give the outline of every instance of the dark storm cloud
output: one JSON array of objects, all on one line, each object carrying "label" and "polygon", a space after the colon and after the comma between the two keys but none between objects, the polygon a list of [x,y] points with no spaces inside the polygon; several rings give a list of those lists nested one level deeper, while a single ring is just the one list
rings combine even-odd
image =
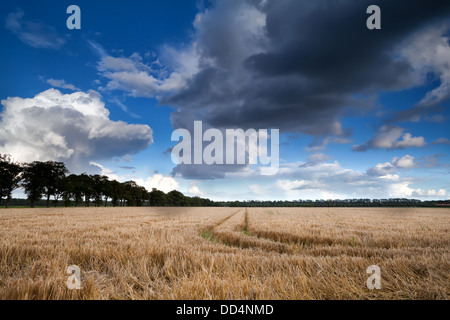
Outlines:
[{"label": "dark storm cloud", "polygon": [[[408,75],[408,62],[401,60],[396,60],[392,55],[395,45],[426,24],[448,15],[450,6],[448,2],[442,1],[427,2],[418,0],[414,1],[315,1],[314,8],[310,2],[291,0],[293,1],[272,1],[267,9],[267,32],[273,46],[273,51],[255,55],[246,60],[246,65],[263,74],[270,76],[293,74],[302,75],[317,81],[315,88],[323,90],[358,92],[365,89],[394,89],[404,84],[404,77]],[[371,4],[380,5],[382,12],[382,30],[371,31],[365,27],[367,16],[364,11]]]},{"label": "dark storm cloud", "polygon": [[[171,118],[175,127],[188,127],[192,118],[201,119],[216,127],[269,128],[278,128],[282,131],[299,132],[315,136],[344,135],[339,120],[348,108],[370,108],[374,100],[361,98],[375,94],[381,90],[396,90],[411,87],[415,81],[410,63],[398,55],[397,49],[411,35],[425,26],[449,16],[450,1],[309,1],[287,0],[283,1],[268,1],[265,5],[259,1],[229,1],[225,4],[218,0],[197,27],[197,41],[201,56],[200,65],[206,66],[189,82],[187,88],[176,95],[162,101],[180,108]],[[246,31],[252,20],[235,22],[240,12],[251,12],[250,8],[261,11],[267,18],[264,32],[250,36],[246,48],[237,40],[246,36]],[[366,8],[372,4],[380,5],[382,12],[382,30],[367,30],[366,25]],[[243,31],[235,32],[240,27]],[[215,61],[208,64],[204,61]]]},{"label": "dark storm cloud", "polygon": [[[280,129],[281,133],[300,133],[313,136],[314,141],[308,151],[320,150],[330,143],[349,143],[352,129],[342,127],[341,119],[351,111],[370,110],[376,101],[378,92],[400,90],[419,85],[417,73],[408,57],[402,55],[402,48],[420,31],[430,26],[441,22],[450,16],[450,1],[360,1],[331,1],[327,0],[309,1],[290,0],[280,1],[217,1],[196,21],[195,45],[199,63],[199,70],[187,83],[186,87],[173,96],[162,98],[161,103],[172,105],[178,109],[170,116],[174,128],[185,128],[191,131],[194,120],[203,120],[205,127],[228,128]],[[226,172],[241,171],[237,166],[178,166],[173,170],[173,174],[191,178],[222,178]],[[368,5],[380,5],[382,13],[382,30],[368,30],[366,25]],[[391,144],[382,148],[404,148],[422,141],[407,134],[402,137],[398,131],[395,140],[388,134]],[[372,147],[372,141],[360,146],[355,146],[353,150],[362,151]]]}]

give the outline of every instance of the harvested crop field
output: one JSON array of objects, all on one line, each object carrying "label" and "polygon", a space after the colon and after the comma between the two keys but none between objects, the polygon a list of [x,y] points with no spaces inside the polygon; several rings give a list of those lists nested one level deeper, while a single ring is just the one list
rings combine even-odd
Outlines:
[{"label": "harvested crop field", "polygon": [[[448,299],[450,295],[450,209],[347,208],[68,208],[0,210],[0,299]],[[67,267],[77,265],[81,271],[81,289],[70,290],[67,286]],[[381,289],[368,289],[366,282],[371,274],[366,273],[367,268],[375,264],[380,268]]]}]

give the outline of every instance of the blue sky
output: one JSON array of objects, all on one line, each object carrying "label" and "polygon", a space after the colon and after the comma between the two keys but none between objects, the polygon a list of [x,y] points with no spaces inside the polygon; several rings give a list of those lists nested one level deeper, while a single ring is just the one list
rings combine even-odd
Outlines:
[{"label": "blue sky", "polygon": [[[450,81],[450,5],[437,2],[435,6],[423,7],[423,1],[396,2],[382,1],[329,2],[255,0],[251,1],[74,1],[43,1],[9,1],[0,3],[0,67],[3,77],[0,87],[2,106],[0,117],[0,153],[10,153],[17,161],[52,160],[64,161],[72,172],[102,173],[120,181],[134,180],[149,189],[156,187],[166,192],[176,189],[188,195],[206,197],[216,200],[276,200],[358,198],[387,198],[450,199],[449,133]],[[194,120],[203,121],[204,128],[231,129],[280,129],[280,168],[275,175],[261,176],[258,165],[230,166],[173,164],[170,156],[172,131],[181,128],[192,129]],[[369,30],[364,23],[368,17],[365,10],[369,4],[378,4],[382,12],[382,30]],[[81,8],[81,30],[68,30],[66,8],[73,3]]]}]

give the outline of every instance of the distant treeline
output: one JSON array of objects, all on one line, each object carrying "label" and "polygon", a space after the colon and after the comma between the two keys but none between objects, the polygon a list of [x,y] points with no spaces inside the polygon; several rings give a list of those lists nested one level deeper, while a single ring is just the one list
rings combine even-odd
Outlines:
[{"label": "distant treeline", "polygon": [[[198,197],[189,197],[176,190],[166,193],[155,188],[150,191],[132,181],[120,182],[101,175],[70,174],[64,163],[51,161],[43,162],[37,161],[30,163],[19,163],[12,161],[11,155],[0,155],[0,200],[5,207],[14,206],[43,206],[47,207],[54,206],[74,207],[83,206],[130,206],[164,206],[187,207],[441,207],[450,207],[450,201],[423,201],[412,199],[364,199],[330,200],[264,201],[238,201],[218,202]],[[22,188],[29,199],[12,199],[11,193],[18,188]]]},{"label": "distant treeline", "polygon": [[[411,199],[374,199],[369,202],[365,199],[335,200],[319,200],[313,201],[309,200],[285,201],[237,201],[219,202],[196,197],[189,197],[179,198],[184,200],[178,202],[174,201],[174,193],[165,193],[161,192],[160,197],[161,201],[157,204],[149,199],[142,202],[142,204],[137,203],[133,206],[172,206],[201,207],[446,207],[450,208],[450,201],[423,201]],[[13,207],[30,207],[30,199],[13,199],[10,200],[9,205]],[[60,207],[71,206],[77,206],[73,200],[69,202],[52,200],[52,205]],[[114,205],[113,201],[109,200],[103,205],[110,207],[115,206],[131,206],[131,202],[125,201]],[[40,207],[45,207],[48,205],[46,200],[35,201],[35,206]],[[93,206],[97,205],[95,201],[91,200],[89,205]],[[89,206],[83,200],[78,205]],[[149,193],[151,198],[152,192]]]}]

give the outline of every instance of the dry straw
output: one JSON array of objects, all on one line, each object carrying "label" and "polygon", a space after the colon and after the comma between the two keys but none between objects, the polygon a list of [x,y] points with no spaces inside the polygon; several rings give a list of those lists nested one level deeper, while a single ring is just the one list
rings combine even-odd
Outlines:
[{"label": "dry straw", "polygon": [[[333,208],[268,208],[254,209],[220,208],[55,208],[51,209],[20,209],[0,210],[0,299],[448,299],[450,292],[450,211],[445,209]],[[381,290],[369,290],[365,284],[369,275],[365,271],[371,264],[381,267]],[[66,285],[67,277],[66,270],[72,264],[81,268],[81,290],[69,290]]]}]

